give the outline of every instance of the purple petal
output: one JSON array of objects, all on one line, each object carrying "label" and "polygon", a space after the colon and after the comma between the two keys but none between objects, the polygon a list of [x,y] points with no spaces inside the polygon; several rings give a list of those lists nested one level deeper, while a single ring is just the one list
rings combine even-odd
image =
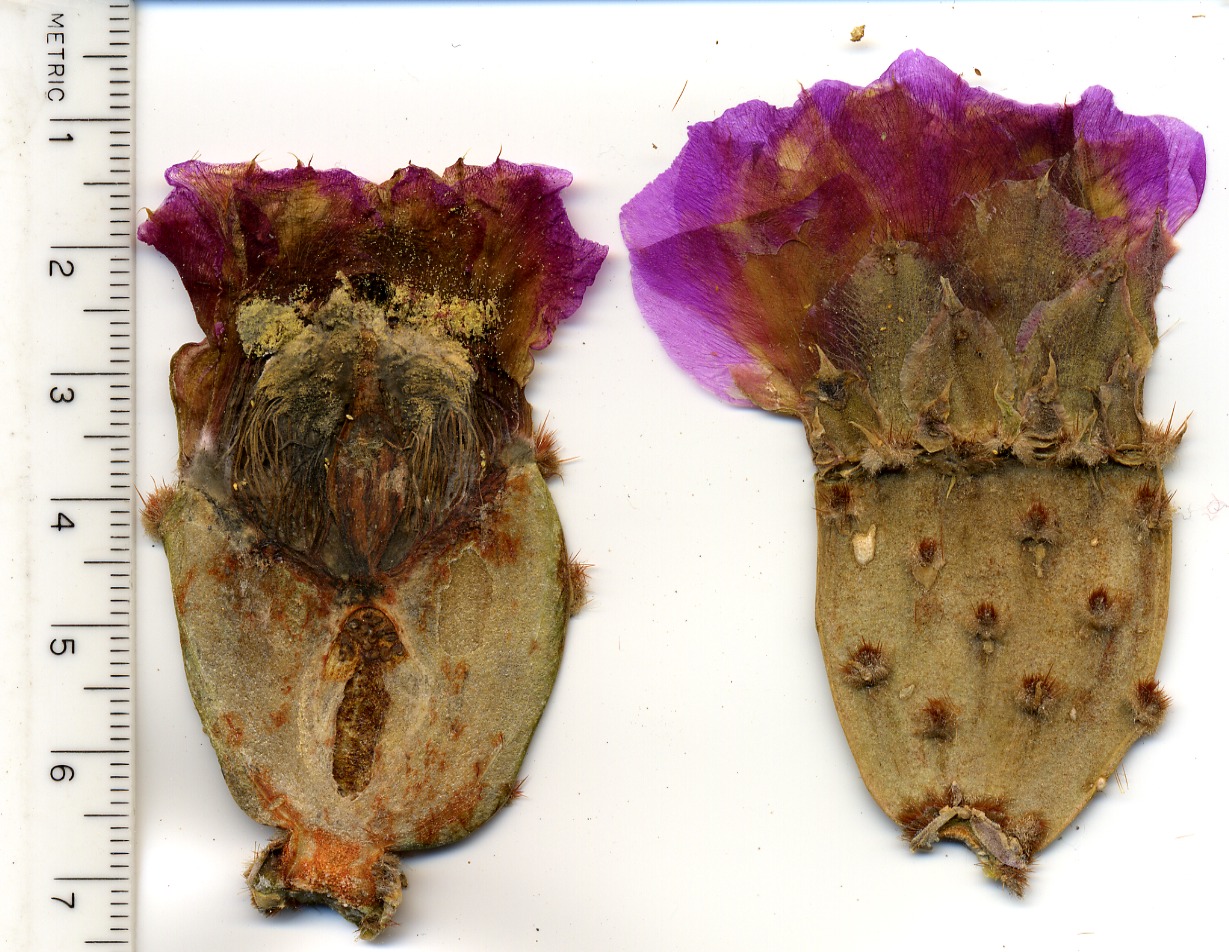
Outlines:
[{"label": "purple petal", "polygon": [[173,375],[184,453],[223,440],[234,407],[245,405],[243,390],[254,379],[235,327],[239,307],[254,296],[310,309],[325,300],[342,280],[376,277],[417,294],[493,302],[501,316],[483,351],[516,386],[522,386],[532,364],[528,350],[547,345],[556,326],[576,310],[608,250],[575,234],[558,194],[572,181],[569,173],[558,169],[499,161],[487,168],[456,164],[442,176],[411,165],[377,186],[343,170],[319,171],[307,166],[267,172],[253,162],[237,164],[182,163],[166,172],[173,192],[139,229],[138,236],[166,255],[179,271],[206,339],[183,349],[174,361]]},{"label": "purple petal", "polygon": [[510,292],[524,297],[524,315],[532,317],[532,329],[526,329],[526,341],[536,350],[548,345],[555,328],[578,308],[586,289],[592,284],[608,250],[605,246],[580,238],[568,220],[560,194],[573,180],[570,172],[540,165],[519,165],[499,159],[489,167],[464,166],[460,161],[445,171],[444,179],[452,184],[466,206],[482,208],[488,220],[480,255],[474,264],[474,279],[483,282],[503,282]]},{"label": "purple petal", "polygon": [[1148,230],[1158,209],[1163,212],[1165,227],[1172,236],[1193,213],[1200,201],[1206,179],[1206,154],[1202,136],[1184,123],[1167,116],[1127,116],[1116,107],[1111,91],[1095,86],[1088,89],[1073,108],[1079,170],[1089,194],[1092,207],[1099,217],[1118,216],[1129,219]]},{"label": "purple petal", "polygon": [[[1002,182],[1053,178],[1072,208],[1073,229],[1061,253],[1091,259],[1122,225],[1084,224],[1078,213],[1085,207],[1100,219],[1120,215],[1133,226],[1162,212],[1170,234],[1192,213],[1202,190],[1205,160],[1200,137],[1176,119],[1123,117],[1105,91],[1093,89],[1079,106],[1024,105],[971,86],[937,60],[915,50],[902,55],[877,81],[863,88],[829,80],[804,91],[793,106],[779,109],[755,100],[729,110],[714,122],[692,125],[684,148],[668,170],[625,205],[621,216],[622,234],[630,252],[634,291],[647,319],[674,360],[726,401],[781,406],[782,391],[801,392],[818,368],[817,347],[845,369],[856,369],[858,361],[846,318],[827,304],[865,254],[894,242],[918,248],[940,273],[958,273],[959,262],[951,259],[959,228],[969,228],[969,202]],[[750,394],[739,382],[774,380],[774,392]]]}]

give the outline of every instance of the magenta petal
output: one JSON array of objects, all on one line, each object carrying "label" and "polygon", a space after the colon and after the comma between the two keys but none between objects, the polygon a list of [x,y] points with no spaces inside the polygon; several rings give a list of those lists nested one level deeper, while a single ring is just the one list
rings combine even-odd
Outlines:
[{"label": "magenta petal", "polygon": [[253,162],[217,165],[194,161],[175,166],[166,173],[173,192],[139,229],[138,236],[166,255],[179,271],[206,339],[181,351],[172,370],[180,409],[181,443],[187,453],[225,443],[235,407],[245,405],[252,355],[244,352],[235,323],[242,306],[254,299],[291,306],[308,319],[343,284],[393,287],[403,299],[484,302],[500,314],[481,342],[470,341],[497,377],[517,392],[492,398],[515,417],[531,362],[529,350],[547,345],[557,324],[575,311],[606,255],[606,247],[580,238],[568,220],[559,192],[572,181],[566,170],[498,161],[489,167],[467,166],[460,161],[441,175],[411,165],[376,185],[343,170],[318,170],[305,166],[266,172]]},{"label": "magenta petal", "polygon": [[[737,404],[750,405],[732,380],[730,368],[754,363],[754,359],[728,325],[728,301],[732,288],[740,281],[736,258],[724,254],[715,235],[691,231],[657,243],[645,249],[630,249],[634,294],[647,322],[656,331],[671,358],[694,375],[702,385],[724,399]],[[688,273],[696,262],[703,263],[699,273]]]},{"label": "magenta petal", "polygon": [[[1103,225],[1073,217],[1066,252],[1090,259],[1106,241],[1129,241],[1151,227],[1158,212],[1170,236],[1197,206],[1206,174],[1202,138],[1178,120],[1123,116],[1105,90],[1092,88],[1077,106],[1024,105],[972,86],[935,59],[913,50],[899,57],[878,80],[863,88],[826,80],[803,92],[793,106],[779,109],[755,100],[733,108],[714,121],[691,126],[685,146],[670,168],[624,206],[621,216],[622,233],[631,257],[633,288],[647,319],[675,361],[723,399],[782,407],[781,395],[802,390],[818,368],[817,348],[848,371],[858,364],[840,310],[840,290],[864,255],[898,242],[916,249],[937,271],[960,283],[958,232],[969,227],[969,203],[1005,182],[1050,180],[1077,212],[1090,211]],[[771,380],[774,392],[751,394],[736,382]]]},{"label": "magenta petal", "polygon": [[571,315],[579,306],[586,289],[592,284],[608,250],[605,246],[580,238],[569,222],[559,193],[573,182],[569,171],[538,165],[519,165],[500,159],[488,167],[455,165],[444,174],[467,204],[479,205],[490,212],[490,225],[485,236],[484,249],[491,262],[505,262],[515,282],[532,275],[541,275],[541,283],[535,294],[537,329],[528,344],[536,350],[546,346],[559,322]]},{"label": "magenta petal", "polygon": [[500,293],[516,301],[527,346],[543,347],[557,324],[575,311],[605,257],[605,247],[579,237],[568,221],[559,193],[572,181],[569,173],[560,169],[498,161],[488,168],[455,164],[443,177],[411,165],[379,187],[343,170],[319,171],[307,166],[268,172],[251,163],[217,165],[195,161],[171,167],[166,176],[174,191],[138,230],[139,237],[166,255],[178,269],[197,310],[202,329],[211,330],[218,321],[217,309],[257,293],[272,297],[322,297],[336,284],[337,276],[372,272],[427,288],[434,280],[453,289],[477,281],[483,294]]},{"label": "magenta petal", "polygon": [[1105,207],[1093,209],[1102,217],[1118,215],[1150,229],[1153,217],[1158,209],[1164,213],[1166,229],[1173,235],[1197,208],[1206,182],[1206,153],[1202,136],[1184,123],[1167,116],[1133,116],[1122,113],[1115,105],[1112,92],[1101,87],[1090,87],[1073,109],[1078,148],[1084,179],[1093,187],[1094,203],[1099,199]]}]

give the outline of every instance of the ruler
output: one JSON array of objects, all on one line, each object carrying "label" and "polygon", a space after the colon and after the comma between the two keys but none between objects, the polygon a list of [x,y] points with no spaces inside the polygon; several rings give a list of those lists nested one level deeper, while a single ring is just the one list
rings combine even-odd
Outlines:
[{"label": "ruler", "polygon": [[20,137],[5,196],[20,247],[6,261],[17,270],[10,280],[10,353],[22,418],[5,455],[20,496],[8,484],[7,530],[24,572],[20,628],[6,635],[20,702],[7,716],[5,816],[8,908],[0,932],[14,949],[133,948],[134,777],[133,504],[134,399],[133,4],[108,0],[33,1],[3,10],[8,91],[16,97],[12,134]]}]

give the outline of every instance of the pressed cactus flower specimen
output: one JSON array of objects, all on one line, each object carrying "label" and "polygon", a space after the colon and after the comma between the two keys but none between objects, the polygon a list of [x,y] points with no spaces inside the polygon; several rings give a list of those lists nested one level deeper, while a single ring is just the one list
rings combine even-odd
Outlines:
[{"label": "pressed cactus flower specimen", "polygon": [[268,913],[296,903],[328,903],[372,938],[391,921],[405,884],[395,853],[446,844],[466,836],[515,794],[518,768],[556,677],[567,617],[579,604],[583,570],[569,558],[545,480],[559,467],[551,439],[533,428],[524,390],[535,349],[547,346],[558,323],[576,311],[607,250],[575,235],[558,196],[571,177],[557,169],[499,161],[486,168],[454,164],[441,176],[410,165],[377,186],[345,171],[184,163],[166,173],[173,191],[138,233],[177,266],[205,337],[178,350],[170,367],[179,438],[179,481],[147,500],[145,524],[166,547],[190,691],[232,794],[249,816],[282,831],[254,860],[246,877],[255,905]]},{"label": "pressed cactus flower specimen", "polygon": [[673,359],[727,401],[799,417],[815,461],[818,544],[816,617],[835,705],[869,791],[917,850],[949,837],[973,848],[988,874],[1019,894],[1035,853],[1057,836],[1112,773],[1132,742],[1157,728],[1168,701],[1155,679],[1167,608],[1171,529],[1161,469],[1181,435],[1181,427],[1152,425],[1141,417],[1142,384],[1157,338],[1153,305],[1175,233],[1197,207],[1206,174],[1202,138],[1174,118],[1125,116],[1103,88],[1090,88],[1075,105],[1028,106],[971,87],[939,62],[916,51],[905,54],[866,88],[825,81],[803,92],[790,109],[750,101],[696,127],[673,165],[623,209],[622,222],[638,303]]}]

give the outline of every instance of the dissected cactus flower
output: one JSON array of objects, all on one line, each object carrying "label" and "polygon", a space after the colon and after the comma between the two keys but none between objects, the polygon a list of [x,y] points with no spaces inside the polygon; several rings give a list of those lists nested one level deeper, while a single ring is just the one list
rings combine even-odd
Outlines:
[{"label": "dissected cactus flower", "polygon": [[975,850],[987,873],[1018,894],[1035,853],[1057,836],[1112,773],[1131,743],[1157,728],[1168,700],[1155,681],[1167,607],[1171,534],[1161,468],[1182,433],[1141,419],[1141,384],[1157,340],[1153,304],[1175,232],[1197,207],[1206,174],[1202,138],[1176,119],[1123,115],[1107,90],[1093,87],[1074,105],[1026,106],[974,88],[933,58],[910,51],[866,88],[822,81],[785,109],[751,101],[693,128],[675,164],[623,208],[622,220],[638,303],[673,359],[729,402],[795,415],[803,422],[817,472],[818,557],[816,616],[835,706],[870,793],[920,850],[949,837]]},{"label": "dissected cactus flower", "polygon": [[450,843],[468,834],[511,798],[524,752],[551,690],[582,573],[568,557],[544,476],[558,469],[551,442],[534,431],[524,391],[535,348],[545,347],[558,323],[576,311],[607,250],[576,236],[558,195],[571,179],[563,170],[498,161],[488,168],[455,164],[441,176],[411,165],[377,186],[340,169],[265,171],[253,164],[182,163],[166,173],[174,190],[138,233],[176,265],[206,337],[174,355],[170,380],[179,433],[179,482],[148,500],[145,517],[167,554],[189,686],[231,792],[250,817],[283,831],[255,859],[246,877],[255,906],[270,913],[296,903],[327,902],[372,938],[391,921],[405,884],[395,853]]}]

